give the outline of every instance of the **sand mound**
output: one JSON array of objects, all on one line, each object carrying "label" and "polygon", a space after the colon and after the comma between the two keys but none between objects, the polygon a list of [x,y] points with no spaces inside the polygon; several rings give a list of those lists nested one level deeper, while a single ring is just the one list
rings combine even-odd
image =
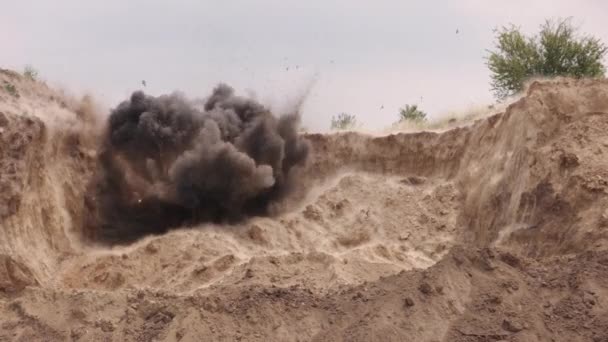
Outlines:
[{"label": "sand mound", "polygon": [[84,191],[96,166],[96,126],[86,101],[67,101],[62,94],[10,72],[1,71],[0,82],[13,84],[18,95],[0,91],[0,314],[0,340],[22,341],[43,340],[198,341],[202,340],[263,341],[608,341],[608,158],[608,82],[560,80],[533,84],[525,97],[493,116],[441,133],[424,132],[376,137],[352,133],[306,136],[312,147],[311,159],[301,173],[303,191],[292,194],[285,211],[273,217],[256,217],[234,225],[202,224],[144,238],[128,246],[104,247],[83,240],[85,206]]}]

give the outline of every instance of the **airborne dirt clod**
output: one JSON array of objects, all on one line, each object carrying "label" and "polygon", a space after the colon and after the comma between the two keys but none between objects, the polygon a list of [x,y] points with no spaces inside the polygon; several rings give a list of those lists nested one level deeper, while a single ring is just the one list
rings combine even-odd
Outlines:
[{"label": "airborne dirt clod", "polygon": [[[282,210],[263,212],[231,222],[186,218],[187,227],[176,227],[161,235],[141,235],[131,244],[107,245],[109,239],[91,240],[90,213],[100,208],[90,194],[107,151],[107,138],[88,99],[77,101],[9,71],[0,71],[0,81],[14,85],[20,97],[0,91],[0,341],[433,341],[608,341],[608,81],[560,80],[532,83],[525,96],[502,111],[466,126],[439,133],[427,132],[374,136],[352,133],[303,135],[297,140],[310,146],[309,158],[297,169],[298,186],[281,198]],[[163,189],[175,185],[160,172]],[[138,174],[149,182],[157,174]],[[178,198],[177,203],[191,209],[192,204]]]}]

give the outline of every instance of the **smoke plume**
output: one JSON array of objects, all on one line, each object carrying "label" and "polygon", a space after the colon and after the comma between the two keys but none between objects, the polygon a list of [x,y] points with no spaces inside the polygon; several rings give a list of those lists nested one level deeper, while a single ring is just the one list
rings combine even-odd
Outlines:
[{"label": "smoke plume", "polygon": [[233,88],[223,84],[216,87],[210,97],[203,103],[191,101],[178,94],[153,97],[138,91],[111,112],[99,157],[99,171],[90,188],[87,204],[91,212],[91,228],[95,238],[109,242],[126,242],[151,233],[162,233],[173,227],[207,221],[217,222],[236,221],[252,215],[264,215],[291,190],[294,179],[293,168],[306,162],[310,144],[298,135],[299,115],[297,111],[277,118],[258,102],[234,95]]}]

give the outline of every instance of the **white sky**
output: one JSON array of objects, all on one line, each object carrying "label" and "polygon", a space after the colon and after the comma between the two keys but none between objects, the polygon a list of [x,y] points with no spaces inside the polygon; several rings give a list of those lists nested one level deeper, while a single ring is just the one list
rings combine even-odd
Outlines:
[{"label": "white sky", "polygon": [[216,84],[223,81],[235,87],[242,94],[254,93],[262,102],[280,110],[312,84],[312,90],[304,105],[304,125],[313,130],[327,130],[332,115],[344,111],[355,115],[369,129],[384,127],[397,119],[398,108],[407,103],[417,103],[434,118],[449,110],[461,110],[475,104],[490,104],[492,100],[484,57],[493,44],[493,28],[511,23],[519,25],[527,32],[535,32],[545,18],[572,17],[581,30],[608,41],[608,2],[601,0],[572,1],[530,0],[491,1],[473,0],[452,1],[356,0],[172,0],[118,0],[96,1],[70,0],[0,0],[0,67],[22,70],[25,64],[32,64],[49,83],[65,87],[76,93],[91,92],[102,103],[111,106],[128,97],[131,91],[142,88],[140,80],[147,80],[145,91],[155,95],[180,90],[194,97],[206,97]]}]

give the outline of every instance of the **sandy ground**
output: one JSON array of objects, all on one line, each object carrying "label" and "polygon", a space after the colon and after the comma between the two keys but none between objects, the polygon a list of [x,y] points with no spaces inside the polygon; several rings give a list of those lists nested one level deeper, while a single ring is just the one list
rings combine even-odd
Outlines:
[{"label": "sandy ground", "polygon": [[70,100],[67,96],[8,71],[0,71],[0,84],[14,84],[17,94],[0,89],[0,341],[502,341],[608,341],[608,82],[559,80],[532,84],[527,95],[502,111],[465,126],[439,133],[427,132],[374,136],[352,133],[307,136],[314,150],[309,164],[302,170],[303,190],[280,216],[254,218],[238,225],[202,225],[178,229],[161,236],[150,236],[128,246],[105,247],[83,242],[83,192],[95,166],[96,123],[93,105],[86,100]]}]

